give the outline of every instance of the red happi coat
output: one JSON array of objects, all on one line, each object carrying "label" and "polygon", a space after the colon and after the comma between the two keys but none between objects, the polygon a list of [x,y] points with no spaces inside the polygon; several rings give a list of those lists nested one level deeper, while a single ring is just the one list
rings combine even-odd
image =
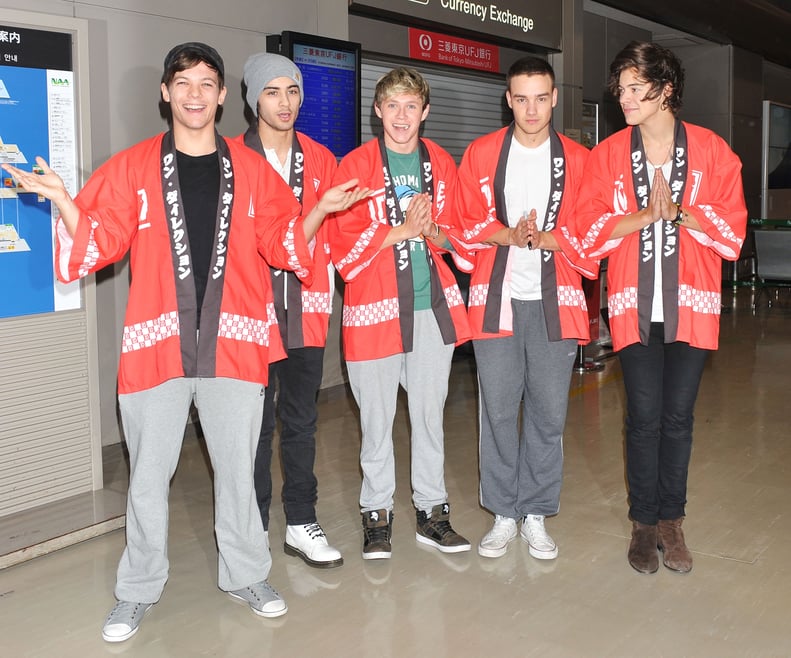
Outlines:
[{"label": "red happi coat", "polygon": [[[688,172],[681,206],[696,219],[703,231],[691,230],[681,226],[678,232],[678,324],[675,337],[666,335],[666,342],[681,341],[702,349],[717,349],[721,303],[722,260],[738,260],[745,236],[747,215],[741,177],[741,162],[722,139],[710,130],[683,122],[687,137]],[[639,211],[632,178],[631,126],[605,140],[593,149],[587,165],[578,208],[585,248],[590,257],[598,259],[607,257],[608,299],[610,330],[616,350],[640,341],[638,309],[638,264],[641,257],[639,231],[618,239],[609,239],[613,229],[623,216]]]},{"label": "red happi coat", "polygon": [[[289,324],[293,321],[301,323],[301,341],[297,344],[289,344],[288,348],[313,347],[325,347],[335,285],[334,268],[331,261],[328,233],[328,223],[334,220],[328,216],[309,245],[314,262],[312,283],[307,287],[302,281],[300,286],[301,314],[294,313],[292,308],[286,309]],[[304,157],[304,166],[302,204],[302,217],[306,216],[316,205],[326,191],[331,187],[337,166],[335,156],[325,147],[301,132],[296,132]],[[233,140],[244,144],[245,135],[241,134]],[[274,276],[275,281],[283,277]],[[293,278],[288,285],[294,284]]]},{"label": "red happi coat", "polygon": [[[495,176],[502,148],[506,139],[510,139],[509,126],[481,137],[472,142],[466,151],[459,169],[459,184],[457,190],[457,203],[460,217],[462,248],[474,263],[469,292],[468,313],[474,339],[480,339],[511,335],[513,330],[510,285],[511,257],[515,248],[482,243],[507,225],[498,218],[496,203]],[[542,252],[555,260],[554,293],[543,296],[546,319],[557,318],[558,328],[547,327],[551,338],[554,332],[557,339],[578,339],[582,344],[589,341],[589,322],[585,297],[581,284],[581,275],[591,278],[598,276],[598,263],[585,257],[579,237],[575,212],[576,199],[588,153],[587,149],[558,133],[566,163],[565,186],[555,228],[551,232],[562,249],[558,252]],[[485,310],[493,282],[500,282],[496,292],[501,298],[498,328],[485,327]],[[507,263],[503,257],[497,265],[497,253],[507,250]]]},{"label": "red happi coat", "polygon": [[220,205],[227,204],[227,216],[219,214],[215,232],[218,247],[214,249],[197,341],[196,302],[184,222],[172,219],[179,197],[169,188],[167,202],[163,196],[163,176],[170,182],[176,180],[174,148],[170,159],[163,156],[163,139],[169,139],[169,133],[148,139],[114,156],[94,172],[75,200],[81,212],[75,236],[71,239],[60,219],[57,230],[56,267],[58,278],[65,282],[90,274],[130,254],[131,281],[123,333],[118,382],[119,394],[146,390],[178,376],[225,377],[266,384],[268,374],[270,330],[274,314],[269,277],[262,255],[273,266],[293,269],[310,282],[312,262],[302,228],[299,205],[276,172],[249,149],[217,135],[221,177]]},{"label": "red happi coat", "polygon": [[[373,190],[370,196],[336,217],[330,225],[330,239],[333,262],[345,282],[342,328],[345,359],[350,361],[371,360],[405,352],[401,326],[396,268],[393,246],[379,250],[391,228],[387,218],[384,173],[378,140],[374,139],[344,156],[336,175],[336,184],[357,177],[361,186]],[[454,276],[442,257],[443,251],[427,240],[433,289],[438,296],[432,299],[433,307],[444,304],[449,312],[454,343],[458,344],[469,339],[469,328],[462,296]],[[433,220],[447,230],[455,221],[453,206],[456,182],[456,166],[451,156],[432,141],[423,138],[431,163],[434,182]]]}]

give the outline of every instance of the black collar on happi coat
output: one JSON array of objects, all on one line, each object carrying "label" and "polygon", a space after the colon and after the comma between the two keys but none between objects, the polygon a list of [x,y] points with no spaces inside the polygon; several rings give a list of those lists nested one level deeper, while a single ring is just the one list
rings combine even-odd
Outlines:
[{"label": "black collar on happi coat", "polygon": [[[557,226],[558,218],[565,189],[566,173],[566,160],[562,143],[556,131],[550,126],[551,187],[542,230],[551,231]],[[542,305],[544,312],[549,340],[553,341],[562,340],[557,292],[557,282],[554,253],[548,250],[541,250],[541,273]],[[483,330],[488,333],[499,333],[504,278],[510,246],[498,246],[494,264],[488,288],[484,317]],[[513,122],[506,131],[501,147],[495,174],[494,186],[495,209],[497,218],[504,226],[508,226],[505,186],[507,166],[514,130]]]},{"label": "black collar on happi coat", "polygon": [[[414,332],[414,289],[410,250],[406,240],[393,246],[399,304],[399,319],[402,341],[403,352],[411,352],[413,348]],[[430,249],[426,249],[430,273],[431,305],[445,344],[456,343],[456,333],[438,273]],[[379,137],[378,141],[380,150],[385,188],[385,200],[388,223],[392,226],[397,226],[403,223],[405,218],[398,202],[390,174],[387,152],[383,137]],[[422,177],[422,191],[428,194],[433,204],[434,192],[434,184],[432,166],[428,150],[424,142],[420,139],[419,144],[420,170]]]},{"label": "black collar on happi coat", "polygon": [[[271,281],[273,289],[275,312],[282,341],[287,349],[304,347],[304,341],[302,315],[302,283],[293,271],[270,268]],[[302,207],[304,190],[304,155],[295,130],[292,145],[291,164],[288,183],[296,199]],[[244,135],[244,143],[262,156],[266,157],[261,140],[255,128],[251,126]]]},{"label": "black collar on happi coat", "polygon": [[[641,344],[648,344],[654,288],[655,258],[661,252],[662,292],[665,343],[675,341],[678,326],[679,228],[670,221],[659,220],[662,224],[662,245],[655,244],[654,223],[644,227],[640,232],[640,240],[638,274],[638,319]],[[688,171],[687,137],[683,123],[677,119],[675,123],[672,169],[669,183],[673,201],[680,204],[683,200]],[[648,178],[647,160],[639,127],[633,126],[631,132],[631,155],[633,188],[640,210],[648,206],[651,182]]]},{"label": "black collar on happi coat", "polygon": [[172,131],[163,136],[160,155],[161,184],[168,228],[169,232],[179,318],[179,326],[183,369],[185,377],[215,377],[216,347],[226,266],[234,196],[234,172],[229,150],[225,141],[217,132],[215,138],[221,175],[219,196],[210,269],[201,313],[200,340],[198,344],[197,305],[192,260],[177,165],[176,151]]}]

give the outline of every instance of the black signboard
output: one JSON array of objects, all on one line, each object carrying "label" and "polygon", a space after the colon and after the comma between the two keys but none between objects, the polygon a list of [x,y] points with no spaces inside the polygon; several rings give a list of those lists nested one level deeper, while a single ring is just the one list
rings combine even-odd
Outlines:
[{"label": "black signboard", "polygon": [[0,65],[22,67],[34,69],[50,69],[62,71],[73,71],[72,60],[72,35],[67,33],[37,30],[10,26],[0,23]]},{"label": "black signboard", "polygon": [[532,46],[557,51],[561,50],[562,22],[562,3],[558,0],[501,0],[494,2],[463,0],[350,0],[350,12],[375,18],[390,18],[408,25],[438,28],[446,31],[450,28],[455,28],[460,32],[500,44],[512,44],[518,46]]}]

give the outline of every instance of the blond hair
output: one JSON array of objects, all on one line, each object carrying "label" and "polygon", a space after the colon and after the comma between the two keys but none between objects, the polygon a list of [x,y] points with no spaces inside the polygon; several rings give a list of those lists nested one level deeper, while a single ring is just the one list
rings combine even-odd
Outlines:
[{"label": "blond hair", "polygon": [[429,85],[423,77],[417,70],[407,67],[397,67],[381,77],[377,82],[374,97],[374,104],[379,107],[388,98],[401,94],[413,94],[421,98],[424,108],[429,104]]}]

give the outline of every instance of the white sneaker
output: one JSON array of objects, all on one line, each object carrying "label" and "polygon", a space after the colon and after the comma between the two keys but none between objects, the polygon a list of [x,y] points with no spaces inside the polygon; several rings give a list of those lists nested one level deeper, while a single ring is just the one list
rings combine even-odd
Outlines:
[{"label": "white sneaker", "polygon": [[553,559],[557,557],[558,553],[558,549],[556,544],[552,538],[546,532],[544,523],[545,517],[542,515],[527,515],[523,521],[521,529],[521,537],[528,544],[530,555],[538,559]]},{"label": "white sneaker", "polygon": [[118,601],[109,614],[103,626],[102,633],[103,639],[107,642],[122,642],[130,638],[136,634],[143,619],[147,611],[151,608],[153,604],[122,601]]},{"label": "white sneaker", "polygon": [[496,515],[494,523],[491,529],[481,540],[478,546],[478,554],[484,557],[495,558],[501,557],[506,553],[508,543],[515,539],[517,532],[517,527],[516,520],[512,518]]},{"label": "white sneaker", "polygon": [[286,554],[299,557],[309,565],[319,568],[330,568],[340,566],[344,563],[340,551],[329,545],[321,526],[315,522],[310,524],[300,525],[287,525],[284,549]]}]

